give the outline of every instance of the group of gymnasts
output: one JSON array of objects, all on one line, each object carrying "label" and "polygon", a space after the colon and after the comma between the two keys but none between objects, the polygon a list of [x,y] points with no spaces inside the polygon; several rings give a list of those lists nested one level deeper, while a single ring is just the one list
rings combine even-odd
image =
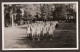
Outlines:
[{"label": "group of gymnasts", "polygon": [[44,39],[45,38],[54,37],[54,33],[56,26],[57,28],[58,21],[45,21],[47,22],[39,21],[34,22],[36,23],[31,23],[27,25],[27,37],[34,38],[32,39],[36,38],[40,39],[40,38]]}]

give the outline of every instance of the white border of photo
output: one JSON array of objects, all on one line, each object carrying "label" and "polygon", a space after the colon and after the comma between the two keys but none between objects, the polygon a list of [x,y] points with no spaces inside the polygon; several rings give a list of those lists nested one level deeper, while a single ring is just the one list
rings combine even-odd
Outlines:
[{"label": "white border of photo", "polygon": [[[2,50],[78,50],[79,48],[79,41],[78,28],[78,2],[2,2]],[[76,15],[77,13],[76,18],[77,16],[76,21],[76,30],[77,28],[76,33],[77,31],[76,36],[76,48],[4,48],[4,4],[68,4],[66,3],[72,4],[70,3],[75,3],[76,5]]]}]

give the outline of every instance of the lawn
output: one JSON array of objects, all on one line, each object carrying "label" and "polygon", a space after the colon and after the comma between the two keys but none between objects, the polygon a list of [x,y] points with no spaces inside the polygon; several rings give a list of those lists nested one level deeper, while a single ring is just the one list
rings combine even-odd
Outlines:
[{"label": "lawn", "polygon": [[28,38],[26,37],[20,37],[22,38],[17,40],[19,41],[17,43],[21,45],[29,45],[29,47],[34,48],[72,48],[76,47],[76,24],[72,23],[67,23],[65,24],[59,23],[58,26],[59,24],[58,29],[57,27],[54,33],[54,38],[51,40],[50,40],[47,38],[43,40],[39,41],[28,40]]}]

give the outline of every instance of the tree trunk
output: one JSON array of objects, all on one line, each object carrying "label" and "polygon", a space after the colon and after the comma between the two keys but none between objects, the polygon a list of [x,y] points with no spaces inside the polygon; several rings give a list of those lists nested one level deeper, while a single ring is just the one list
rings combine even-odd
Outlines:
[{"label": "tree trunk", "polygon": [[11,10],[11,25],[14,26],[14,24],[13,13],[12,14],[13,10]]},{"label": "tree trunk", "polygon": [[13,15],[12,13],[12,26],[14,26],[14,22]]}]

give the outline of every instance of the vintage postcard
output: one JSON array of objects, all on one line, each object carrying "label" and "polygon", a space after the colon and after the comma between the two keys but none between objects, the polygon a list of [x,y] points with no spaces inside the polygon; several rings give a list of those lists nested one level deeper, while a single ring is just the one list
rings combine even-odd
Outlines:
[{"label": "vintage postcard", "polygon": [[78,38],[79,40],[78,31],[78,2],[2,2],[2,50],[77,50],[79,49]]}]

